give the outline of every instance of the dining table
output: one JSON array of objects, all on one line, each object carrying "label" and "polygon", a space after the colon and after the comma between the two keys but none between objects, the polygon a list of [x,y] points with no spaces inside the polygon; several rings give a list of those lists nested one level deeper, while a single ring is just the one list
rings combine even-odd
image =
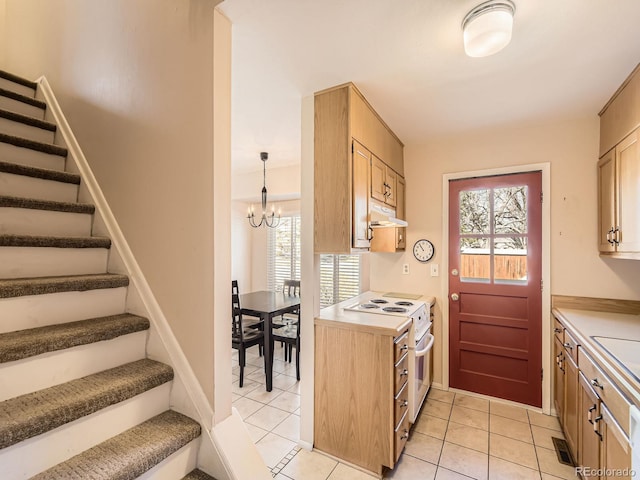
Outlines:
[{"label": "dining table", "polygon": [[260,317],[264,323],[264,350],[266,385],[266,389],[268,392],[272,391],[273,385],[273,363],[274,343],[272,333],[272,318],[297,311],[300,307],[300,296],[288,295],[282,292],[266,291],[256,291],[240,295],[240,305],[242,314],[250,316]]}]

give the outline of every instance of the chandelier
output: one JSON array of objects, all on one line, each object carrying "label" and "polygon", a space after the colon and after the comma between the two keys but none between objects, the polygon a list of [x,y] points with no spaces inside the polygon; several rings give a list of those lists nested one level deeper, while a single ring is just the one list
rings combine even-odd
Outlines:
[{"label": "chandelier", "polygon": [[263,186],[261,194],[261,200],[262,214],[259,223],[256,223],[255,214],[253,204],[248,209],[247,217],[250,225],[255,228],[262,226],[273,228],[277,227],[280,222],[280,209],[276,217],[274,204],[271,207],[271,212],[267,216],[267,200],[266,177],[266,162],[268,158],[268,152],[261,152],[260,157],[263,162]]}]

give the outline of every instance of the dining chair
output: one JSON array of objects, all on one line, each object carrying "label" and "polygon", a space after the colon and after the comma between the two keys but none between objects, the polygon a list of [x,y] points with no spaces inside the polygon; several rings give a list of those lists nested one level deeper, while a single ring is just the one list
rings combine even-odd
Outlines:
[{"label": "dining chair", "polygon": [[244,378],[244,368],[246,364],[246,349],[258,344],[260,351],[264,346],[264,333],[263,329],[252,328],[245,325],[242,313],[240,307],[239,294],[232,294],[232,348],[238,350],[239,354],[239,362],[240,370],[239,385],[242,389]]},{"label": "dining chair", "polygon": [[[261,318],[253,316],[243,315],[243,324],[246,328],[250,328],[259,329],[264,332],[264,324]],[[237,280],[232,280],[232,308],[240,308],[239,297],[239,285]],[[262,356],[263,354],[263,347],[261,344],[259,347],[259,355]],[[234,301],[234,295],[237,297]]]},{"label": "dining chair", "polygon": [[279,341],[284,344],[285,361],[292,362],[292,350],[295,346],[296,352],[296,379],[300,381],[300,311],[298,308],[296,315],[296,322],[283,324],[282,327],[273,331],[273,337],[274,341]]}]

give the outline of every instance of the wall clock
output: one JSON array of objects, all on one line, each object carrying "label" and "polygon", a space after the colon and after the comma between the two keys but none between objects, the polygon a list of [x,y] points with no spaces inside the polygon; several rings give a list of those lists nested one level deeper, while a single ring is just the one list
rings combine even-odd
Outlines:
[{"label": "wall clock", "polygon": [[421,239],[416,241],[413,248],[413,252],[414,256],[418,261],[423,262],[427,262],[433,258],[435,251],[433,244],[429,240]]}]

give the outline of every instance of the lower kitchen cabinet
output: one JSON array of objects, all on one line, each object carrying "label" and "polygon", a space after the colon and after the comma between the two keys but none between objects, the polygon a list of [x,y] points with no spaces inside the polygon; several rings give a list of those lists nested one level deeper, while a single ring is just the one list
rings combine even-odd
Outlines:
[{"label": "lower kitchen cabinet", "polygon": [[585,478],[609,479],[630,478],[631,468],[631,448],[628,435],[630,402],[589,354],[583,345],[578,344],[574,333],[555,319],[554,355],[556,360],[554,387],[554,398],[558,415],[570,450],[574,460]]},{"label": "lower kitchen cabinet", "polygon": [[409,435],[407,346],[408,329],[395,336],[338,324],[315,324],[315,391],[314,448],[381,475],[384,466],[393,468],[403,449]]}]

